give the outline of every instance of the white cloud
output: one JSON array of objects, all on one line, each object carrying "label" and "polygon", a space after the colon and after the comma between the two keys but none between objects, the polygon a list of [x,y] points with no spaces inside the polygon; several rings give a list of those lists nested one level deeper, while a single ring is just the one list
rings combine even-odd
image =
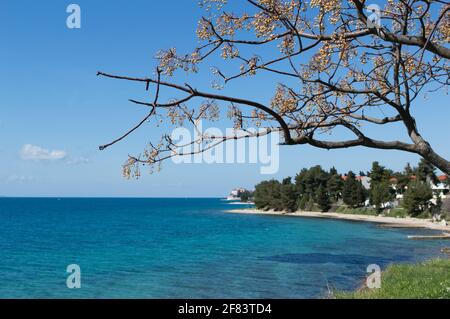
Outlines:
[{"label": "white cloud", "polygon": [[29,144],[25,144],[22,148],[20,152],[20,157],[24,160],[47,161],[51,161],[64,159],[67,155],[66,151],[56,150],[50,150],[42,148],[42,147]]}]

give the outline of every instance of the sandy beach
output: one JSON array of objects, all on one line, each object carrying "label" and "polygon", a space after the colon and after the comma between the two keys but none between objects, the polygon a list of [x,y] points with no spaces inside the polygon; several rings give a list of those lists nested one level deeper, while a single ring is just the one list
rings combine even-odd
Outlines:
[{"label": "sandy beach", "polygon": [[329,213],[313,212],[295,212],[291,213],[272,211],[274,210],[265,211],[254,209],[235,209],[226,211],[229,213],[242,214],[253,214],[268,215],[289,216],[315,218],[325,218],[343,220],[380,223],[382,227],[403,228],[423,228],[442,231],[450,233],[450,226],[445,226],[441,224],[434,223],[430,220],[407,217],[408,218],[401,218],[378,216],[361,215],[353,214],[334,213],[328,212]]}]

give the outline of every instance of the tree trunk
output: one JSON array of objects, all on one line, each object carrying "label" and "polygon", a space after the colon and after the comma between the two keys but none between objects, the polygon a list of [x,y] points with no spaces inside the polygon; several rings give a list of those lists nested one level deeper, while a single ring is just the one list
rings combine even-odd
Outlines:
[{"label": "tree trunk", "polygon": [[[450,175],[450,162],[445,159],[436,153],[431,146],[417,131],[417,129],[410,131],[410,136],[412,140],[416,146],[418,154],[428,161],[447,175]],[[415,120],[414,122],[414,127],[415,129]]]},{"label": "tree trunk", "polygon": [[445,159],[439,155],[430,148],[428,152],[422,154],[422,152],[420,155],[447,175],[450,175],[450,162]]}]

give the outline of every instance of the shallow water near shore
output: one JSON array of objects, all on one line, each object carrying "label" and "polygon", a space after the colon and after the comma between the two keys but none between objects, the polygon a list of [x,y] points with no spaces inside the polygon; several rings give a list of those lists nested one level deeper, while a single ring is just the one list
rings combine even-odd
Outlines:
[{"label": "shallow water near shore", "polygon": [[[415,241],[406,239],[408,235],[437,233],[429,230],[380,228],[376,224],[335,220],[278,216],[230,214],[225,211],[240,205],[230,205],[221,199],[100,199],[50,198],[44,199],[0,198],[0,298],[321,298],[326,296],[328,287],[349,291],[358,287],[364,281],[368,264],[377,264],[384,268],[390,263],[411,263],[442,255],[439,249],[448,246],[448,241]],[[81,289],[68,289],[66,285],[66,266],[77,263],[81,268]]]}]

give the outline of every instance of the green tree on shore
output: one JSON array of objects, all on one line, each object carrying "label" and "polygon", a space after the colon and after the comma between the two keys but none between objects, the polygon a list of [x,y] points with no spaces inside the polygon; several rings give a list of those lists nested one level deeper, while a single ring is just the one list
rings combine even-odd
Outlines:
[{"label": "green tree on shore", "polygon": [[[297,188],[298,194],[298,208],[301,210],[315,210],[315,203],[317,203],[316,195],[319,188],[322,187],[326,188],[329,178],[329,174],[321,168],[322,167],[318,165],[307,169],[302,169],[295,179],[295,184]],[[337,174],[337,171],[334,172]]]},{"label": "green tree on shore", "polygon": [[310,197],[307,195],[303,195],[299,197],[298,204],[298,209],[303,211],[306,210],[307,206],[310,201]]},{"label": "green tree on shore", "polygon": [[291,181],[291,177],[290,177],[283,179],[281,186],[281,200],[283,209],[289,212],[293,212],[297,210],[298,206],[297,200],[298,198],[296,187]]},{"label": "green tree on shore", "polygon": [[378,161],[372,163],[372,168],[368,175],[371,178],[370,183],[370,190],[369,194],[370,204],[375,206],[375,207],[380,214],[383,208],[383,204],[395,199],[395,193],[392,189],[389,181],[393,174],[393,171],[387,170],[384,166],[380,165]]},{"label": "green tree on shore", "polygon": [[328,173],[321,168],[321,166],[315,166],[308,169],[304,169],[296,176],[295,180],[298,192],[301,197],[306,196],[309,198],[314,198],[317,190],[321,185],[326,186],[328,179]]},{"label": "green tree on shore", "polygon": [[421,181],[422,182],[426,182],[430,181],[434,183],[434,184],[438,184],[440,182],[439,181],[436,174],[436,169],[432,164],[427,161],[423,159],[421,159],[416,169],[415,169],[417,180]]},{"label": "green tree on shore", "polygon": [[368,175],[371,179],[371,183],[377,183],[389,178],[389,174],[388,176],[385,167],[380,165],[378,161],[376,161],[372,163],[372,168]]},{"label": "green tree on shore", "polygon": [[343,184],[343,200],[345,204],[353,208],[359,207],[363,205],[366,199],[366,192],[361,182],[357,181],[354,173],[351,170],[347,175],[346,179]]},{"label": "green tree on shore", "polygon": [[240,195],[241,202],[249,202],[254,196],[253,192],[249,191],[245,190],[247,191],[242,192]]},{"label": "green tree on shore", "polygon": [[326,212],[330,210],[331,207],[330,198],[326,188],[322,185],[317,189],[316,199],[317,203],[322,212]]},{"label": "green tree on shore", "polygon": [[342,192],[343,182],[341,177],[335,169],[333,169],[335,168],[331,169],[329,174],[329,178],[327,182],[327,187],[330,199],[335,202],[339,202],[338,201],[342,196]]},{"label": "green tree on shore", "polygon": [[408,164],[403,172],[394,172],[375,162],[367,175],[371,178],[370,185],[370,190],[366,190],[358,177],[351,171],[343,178],[334,167],[327,172],[319,166],[315,166],[308,169],[303,169],[296,175],[294,184],[289,176],[280,182],[276,180],[265,181],[256,185],[254,195],[255,204],[258,209],[293,212],[297,210],[312,211],[318,210],[327,211],[342,200],[349,208],[357,208],[365,205],[366,199],[370,198],[370,204],[376,207],[379,214],[384,209],[384,204],[393,201],[397,194],[403,194],[404,198],[402,204],[408,214],[416,216],[426,210],[438,214],[442,205],[431,204],[430,200],[434,197],[430,184],[435,169],[423,161],[418,167],[412,168]]},{"label": "green tree on shore", "polygon": [[282,210],[281,191],[281,185],[278,181],[274,180],[264,181],[255,186],[255,205],[258,209],[262,209],[266,210],[269,209]]},{"label": "green tree on shore", "polygon": [[414,174],[414,170],[411,166],[409,162],[408,162],[404,169],[404,174],[408,176],[412,176]]},{"label": "green tree on shore", "polygon": [[381,213],[382,209],[382,205],[395,199],[395,192],[393,192],[388,182],[380,182],[371,186],[370,197],[370,201],[372,205],[374,205],[378,212],[379,213]]},{"label": "green tree on shore", "polygon": [[411,216],[417,216],[419,215],[430,207],[430,201],[433,197],[432,189],[428,183],[417,180],[409,183],[406,191],[403,198],[402,205]]}]

